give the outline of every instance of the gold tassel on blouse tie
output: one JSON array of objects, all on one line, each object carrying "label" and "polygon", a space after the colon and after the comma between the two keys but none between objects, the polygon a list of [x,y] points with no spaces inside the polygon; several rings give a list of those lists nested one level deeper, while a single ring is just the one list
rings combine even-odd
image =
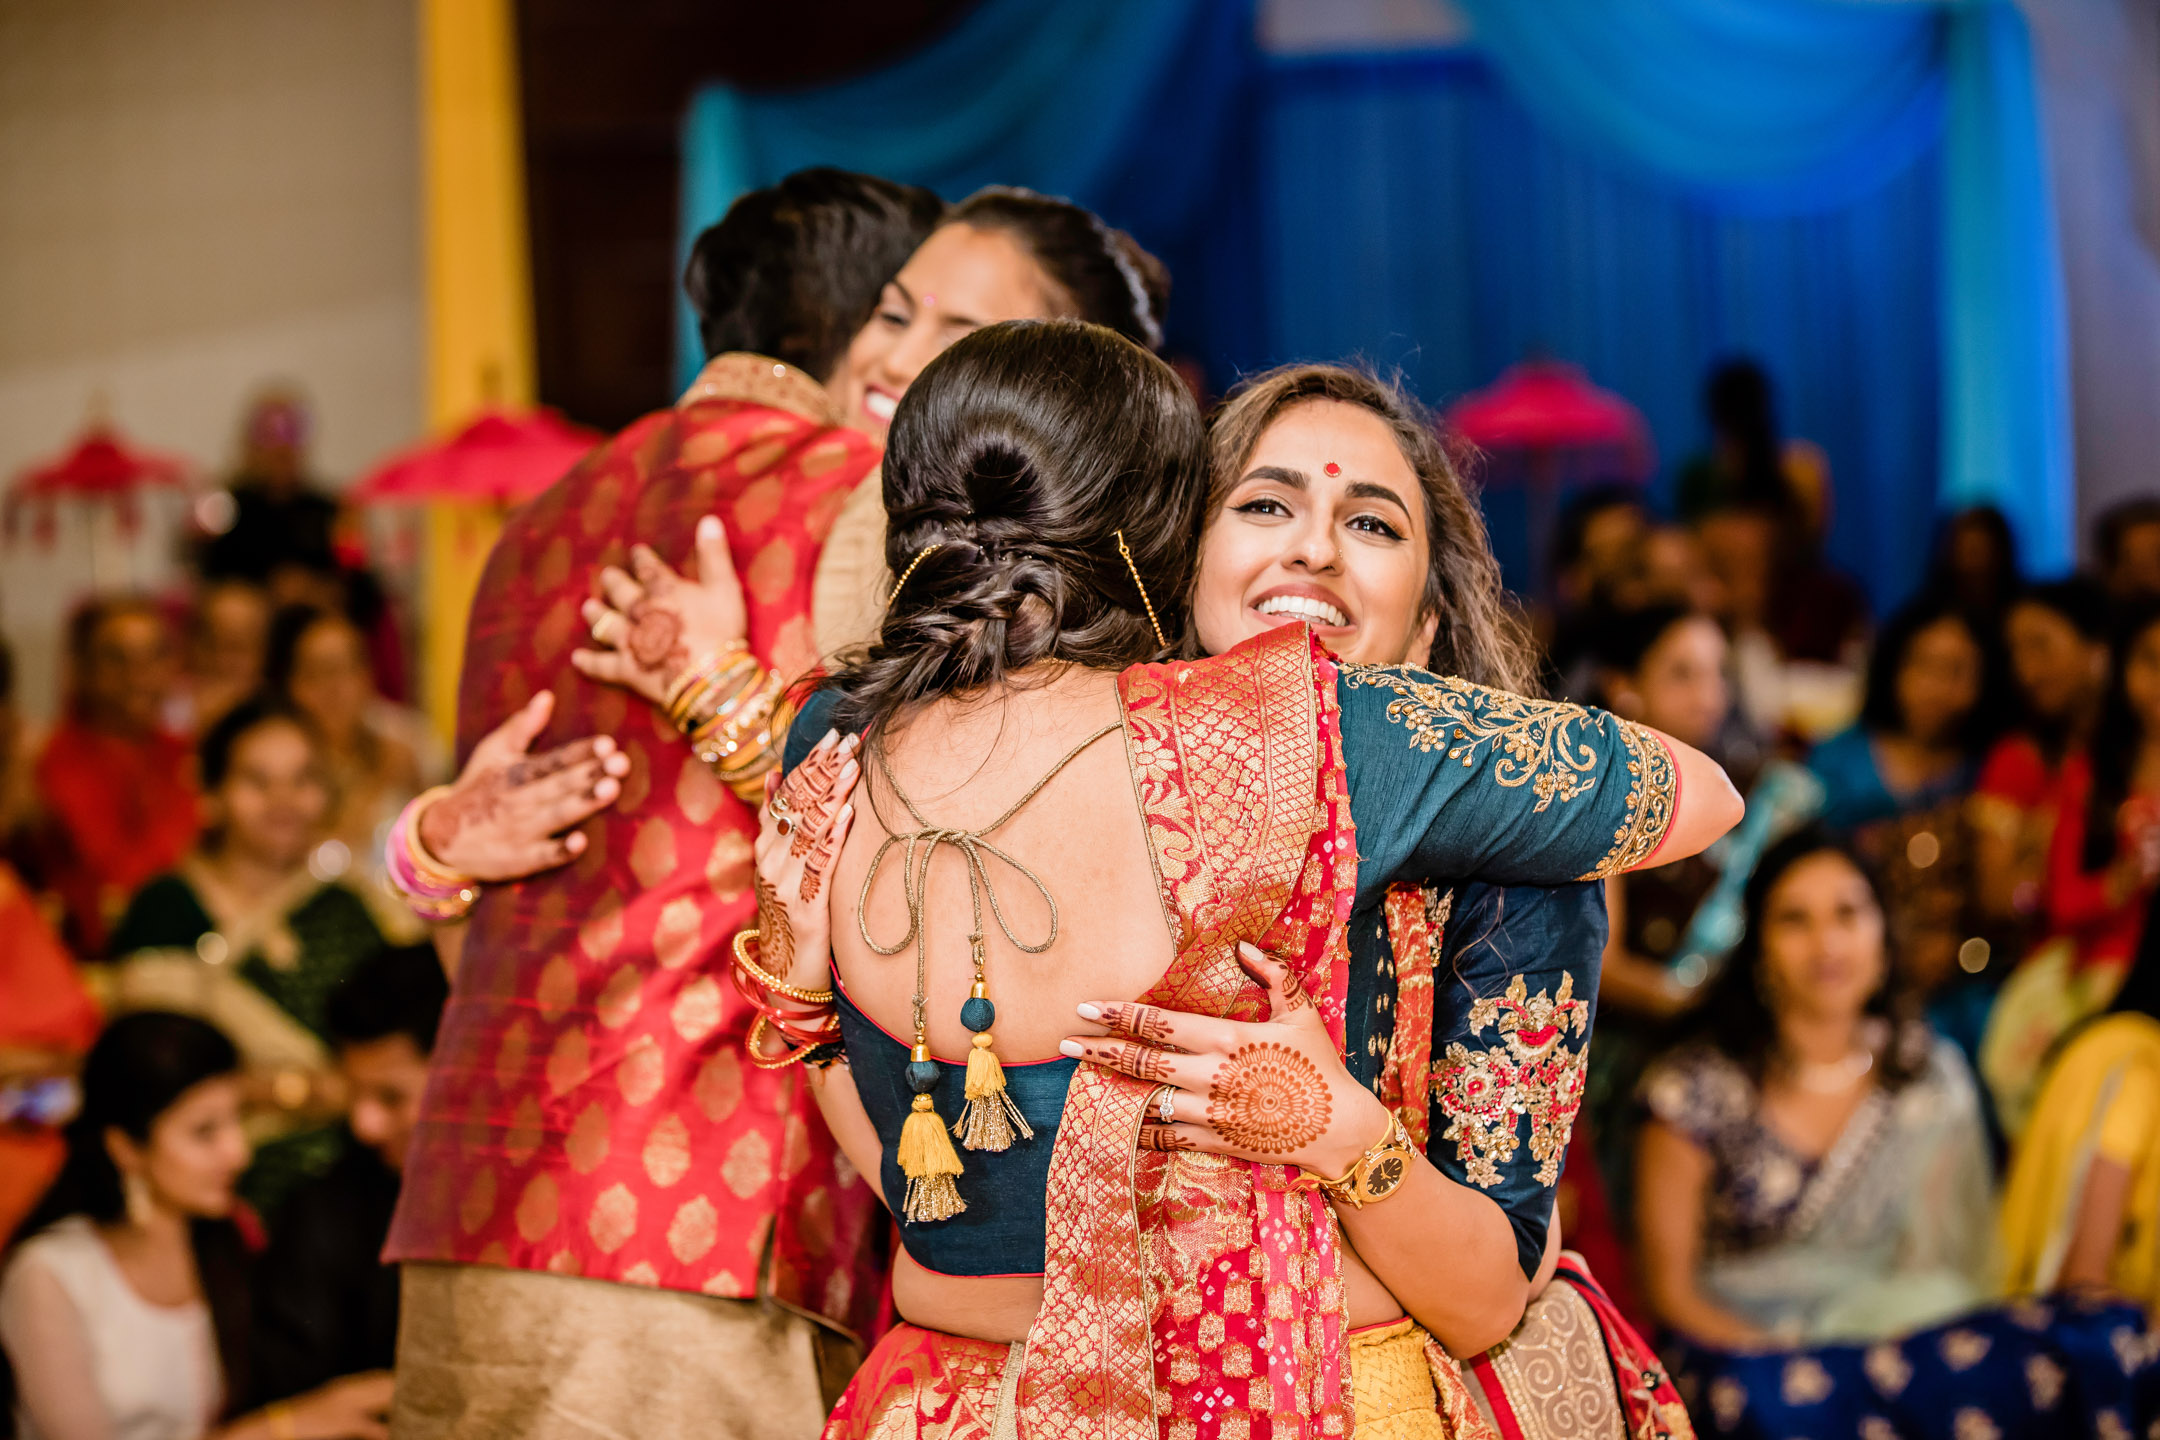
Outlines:
[{"label": "gold tassel on blouse tie", "polygon": [[931,1093],[940,1079],[937,1062],[931,1059],[920,1027],[907,1069],[907,1080],[914,1093],[911,1111],[903,1125],[898,1147],[898,1162],[907,1180],[903,1208],[906,1219],[919,1223],[950,1218],[966,1209],[954,1179],[964,1168],[934,1107]]},{"label": "gold tassel on blouse tie", "polygon": [[[866,870],[857,907],[859,932],[872,952],[892,956],[913,944],[916,958],[916,981],[912,1004],[915,1040],[905,1077],[914,1097],[900,1136],[897,1158],[907,1182],[902,1217],[913,1224],[950,1218],[968,1208],[953,1179],[965,1171],[951,1140],[957,1135],[967,1150],[1000,1152],[1035,1135],[1010,1093],[994,1045],[995,1007],[986,994],[983,898],[1010,944],[1026,955],[1047,952],[1058,936],[1058,912],[1055,900],[1037,874],[987,840],[1088,746],[1122,728],[1112,723],[1074,747],[1003,814],[988,825],[971,831],[937,827],[928,824],[893,776],[881,743],[870,747],[881,777],[919,828],[901,832],[888,831]],[[972,1034],[961,1115],[948,1132],[936,1111],[933,1095],[941,1080],[940,1064],[930,1057],[926,1035],[927,979],[925,896],[930,861],[941,844],[957,850],[968,874],[973,924],[969,943],[974,973],[971,994],[961,1007],[961,1022]],[[1014,933],[988,876],[985,857],[996,859],[1034,885],[1049,911],[1048,933],[1040,943],[1024,943]],[[907,932],[889,946],[869,934],[866,914],[870,893],[888,851],[900,846],[903,890],[909,916]],[[871,809],[885,822],[872,791]]]}]

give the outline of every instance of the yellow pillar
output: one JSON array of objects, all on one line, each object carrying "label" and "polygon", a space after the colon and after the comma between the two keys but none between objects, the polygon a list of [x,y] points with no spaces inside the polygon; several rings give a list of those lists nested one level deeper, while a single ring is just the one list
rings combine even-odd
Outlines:
[{"label": "yellow pillar", "polygon": [[[535,390],[530,282],[512,0],[418,0],[420,30],[428,420],[435,435],[452,434],[486,404],[521,407],[532,404]],[[468,611],[484,560],[499,530],[502,516],[493,504],[436,502],[427,517],[422,632],[422,697],[432,722],[447,739],[455,730],[457,684]]]}]

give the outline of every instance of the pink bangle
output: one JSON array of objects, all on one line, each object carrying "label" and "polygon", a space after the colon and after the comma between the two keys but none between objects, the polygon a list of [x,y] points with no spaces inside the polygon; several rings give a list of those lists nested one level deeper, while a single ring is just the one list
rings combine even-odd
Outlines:
[{"label": "pink bangle", "polygon": [[432,924],[462,919],[479,896],[479,883],[444,866],[427,853],[418,835],[418,819],[428,806],[450,793],[450,786],[439,786],[426,791],[407,804],[392,827],[385,843],[385,868],[391,882],[415,913]]}]

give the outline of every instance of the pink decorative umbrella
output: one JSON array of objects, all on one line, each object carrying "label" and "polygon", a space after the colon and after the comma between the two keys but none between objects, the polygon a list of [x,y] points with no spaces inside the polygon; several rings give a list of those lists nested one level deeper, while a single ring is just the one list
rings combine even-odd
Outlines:
[{"label": "pink decorative umbrella", "polygon": [[1488,452],[1522,451],[1566,460],[1568,452],[1593,452],[1579,459],[1604,464],[1607,477],[1646,478],[1654,465],[1654,451],[1640,413],[1624,399],[1589,382],[1577,367],[1549,361],[1529,361],[1511,368],[1492,386],[1463,398],[1448,410],[1444,421],[1450,430]]},{"label": "pink decorative umbrella", "polygon": [[1489,484],[1519,486],[1527,494],[1532,590],[1542,592],[1546,583],[1545,566],[1559,493],[1570,481],[1627,479],[1639,483],[1648,479],[1655,467],[1655,452],[1642,416],[1630,403],[1590,382],[1576,366],[1536,359],[1509,368],[1494,385],[1466,396],[1446,411],[1443,428],[1485,451],[1493,460],[1486,477]]},{"label": "pink decorative umbrella", "polygon": [[423,443],[391,457],[360,480],[351,493],[363,502],[492,501],[507,505],[527,500],[554,482],[603,438],[597,433],[569,423],[552,410],[538,409],[526,413],[487,410],[449,439]]}]

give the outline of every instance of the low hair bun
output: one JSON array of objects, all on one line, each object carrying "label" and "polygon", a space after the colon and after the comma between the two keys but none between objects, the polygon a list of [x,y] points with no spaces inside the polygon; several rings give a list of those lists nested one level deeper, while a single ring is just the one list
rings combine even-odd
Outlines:
[{"label": "low hair bun", "polygon": [[[895,413],[883,474],[888,517],[887,564],[901,583],[872,645],[848,657],[830,683],[841,693],[834,723],[858,728],[892,717],[918,702],[993,685],[1046,660],[1115,669],[1162,653],[1144,596],[1181,597],[1190,586],[1205,489],[1205,438],[1197,408],[1176,373],[1140,346],[1104,327],[1073,321],[1015,321],[984,328],[960,340],[923,371]],[[1116,544],[1121,531],[1133,550],[1130,571]]]}]

